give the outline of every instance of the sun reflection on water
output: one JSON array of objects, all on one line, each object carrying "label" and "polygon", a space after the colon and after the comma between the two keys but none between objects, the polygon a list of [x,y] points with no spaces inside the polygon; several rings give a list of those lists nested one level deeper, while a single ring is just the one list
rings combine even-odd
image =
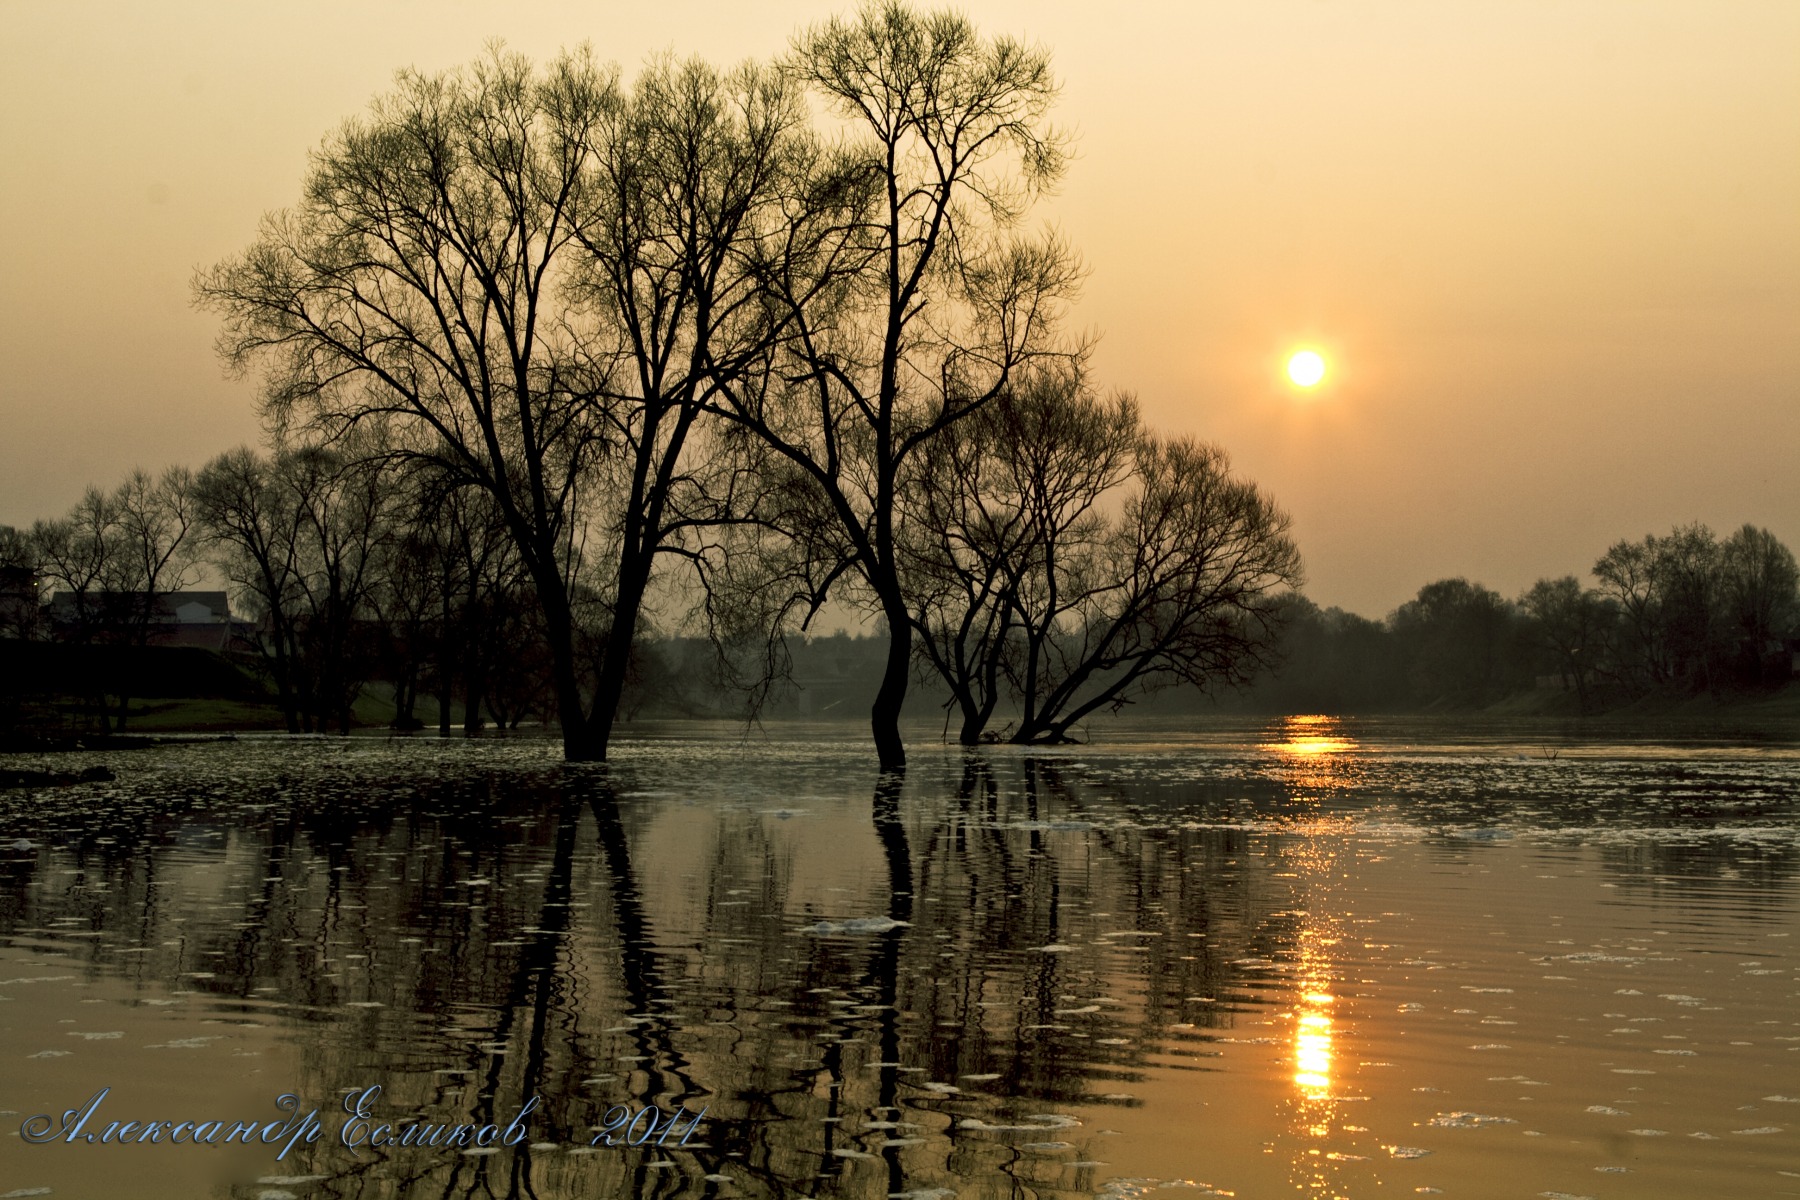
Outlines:
[{"label": "sun reflection on water", "polygon": [[[1340,911],[1332,895],[1345,864],[1339,860],[1338,842],[1326,836],[1337,825],[1331,818],[1315,815],[1289,825],[1294,838],[1282,855],[1295,880],[1295,909],[1302,921],[1295,934],[1288,1049],[1290,1090],[1283,1106],[1291,1149],[1290,1181],[1303,1195],[1343,1197],[1351,1182],[1345,1171],[1368,1156],[1356,1153],[1354,1137],[1346,1143],[1342,1107],[1356,1096],[1346,1097],[1342,1039],[1346,1031],[1341,966],[1334,960],[1342,937]],[[1301,720],[1289,722],[1285,741],[1273,749],[1295,754],[1306,778],[1320,789],[1332,786],[1331,774],[1339,764],[1337,751],[1318,748],[1330,742],[1353,748],[1353,740],[1337,736],[1328,724],[1321,732],[1301,732],[1330,719]]]},{"label": "sun reflection on water", "polygon": [[1286,716],[1258,748],[1274,756],[1293,799],[1316,802],[1328,791],[1343,788],[1352,783],[1352,767],[1362,747],[1339,718],[1319,715]]},{"label": "sun reflection on water", "polygon": [[1330,992],[1309,990],[1303,996],[1296,1013],[1294,1082],[1308,1099],[1323,1099],[1330,1094],[1332,1059],[1332,1019],[1329,1008],[1336,1000]]},{"label": "sun reflection on water", "polygon": [[1278,741],[1264,743],[1261,748],[1297,758],[1304,759],[1340,754],[1359,749],[1359,743],[1347,734],[1338,718],[1319,715],[1285,716],[1279,728],[1274,731]]}]

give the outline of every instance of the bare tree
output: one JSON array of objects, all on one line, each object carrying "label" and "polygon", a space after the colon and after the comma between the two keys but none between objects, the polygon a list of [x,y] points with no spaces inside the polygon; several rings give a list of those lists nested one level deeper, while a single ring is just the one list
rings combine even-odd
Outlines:
[{"label": "bare tree", "polygon": [[607,439],[602,397],[576,316],[562,307],[590,144],[608,108],[618,103],[615,78],[582,54],[564,56],[538,76],[524,59],[496,51],[470,68],[431,78],[403,71],[394,92],[376,101],[368,117],[346,123],[316,152],[299,206],[267,217],[254,247],[197,278],[197,295],[226,316],[220,350],[233,365],[267,364],[270,412],[279,424],[303,423],[325,440],[370,421],[387,421],[397,456],[428,459],[446,475],[492,494],[532,578],[556,664],[558,707],[568,757],[590,757],[571,596],[585,570],[582,506]]},{"label": "bare tree", "polygon": [[114,623],[129,644],[147,645],[151,625],[160,618],[165,596],[189,587],[198,578],[191,495],[194,475],[187,468],[171,467],[155,479],[142,469],[134,470],[111,496],[113,552],[109,556],[111,563],[109,589],[118,599]]},{"label": "bare tree", "polygon": [[[53,612],[63,638],[78,643],[145,647],[163,618],[167,597],[192,582],[196,560],[190,506],[191,473],[172,467],[157,478],[139,468],[111,493],[90,486],[65,519],[35,522],[27,540],[41,575],[54,586],[60,584],[67,599]],[[131,672],[115,656],[95,675],[96,685],[117,696],[118,729],[123,730],[128,722]],[[101,710],[103,728],[108,727],[105,696],[92,697]]]},{"label": "bare tree", "polygon": [[299,650],[300,527],[305,509],[289,495],[289,487],[276,463],[245,446],[216,457],[197,474],[193,493],[196,519],[211,558],[237,593],[237,601],[254,621],[253,640],[268,666],[289,733],[302,731],[302,713],[311,711]]},{"label": "bare tree", "polygon": [[593,375],[604,380],[603,429],[612,451],[603,463],[605,516],[591,524],[614,566],[595,628],[599,666],[587,731],[586,752],[604,758],[660,558],[684,558],[705,586],[731,543],[715,532],[722,526],[752,521],[761,477],[739,450],[743,439],[709,427],[706,409],[719,377],[736,377],[766,356],[768,333],[756,241],[783,218],[777,181],[792,173],[804,112],[790,79],[751,65],[723,74],[701,62],[657,60],[602,112],[573,234],[583,253],[572,295],[599,316],[599,335],[588,351],[605,362]]},{"label": "bare tree", "polygon": [[901,538],[903,578],[910,595],[919,650],[948,687],[961,718],[959,741],[977,743],[1015,678],[1029,674],[1032,649],[1021,606],[1025,594],[1047,589],[1046,604],[1056,604],[1055,589],[1068,585],[1069,565],[1094,552],[1108,530],[1101,501],[1129,477],[1140,433],[1138,406],[1126,397],[1103,402],[1088,393],[1078,370],[1028,372],[986,407],[947,430],[918,459],[903,491]]},{"label": "bare tree", "polygon": [[1605,593],[1618,601],[1635,636],[1636,651],[1629,671],[1649,686],[1694,690],[1713,686],[1719,657],[1716,633],[1721,611],[1719,545],[1713,532],[1702,523],[1676,527],[1666,536],[1647,535],[1641,542],[1622,541],[1609,548],[1592,569]]},{"label": "bare tree", "polygon": [[278,456],[275,464],[285,479],[287,501],[297,507],[294,587],[297,660],[305,674],[304,694],[313,701],[302,717],[303,727],[324,731],[331,723],[347,734],[352,723],[352,707],[369,675],[373,647],[367,643],[384,544],[393,537],[396,517],[392,484],[384,476],[379,459],[352,443],[340,450],[304,446]]},{"label": "bare tree", "polygon": [[1554,580],[1539,580],[1517,603],[1531,621],[1537,639],[1554,662],[1566,688],[1575,690],[1581,711],[1589,710],[1595,680],[1608,669],[1614,652],[1613,639],[1621,615],[1616,604],[1595,591],[1582,588],[1576,578],[1569,576]]},{"label": "bare tree", "polygon": [[52,613],[62,637],[84,644],[99,638],[105,619],[105,591],[116,570],[111,558],[118,545],[112,535],[116,515],[111,497],[95,486],[89,486],[65,518],[35,521],[27,537],[43,578],[53,587],[60,585],[70,596],[67,605]]},{"label": "bare tree", "polygon": [[1768,673],[1784,679],[1786,670],[1771,672],[1764,667],[1768,658],[1781,656],[1780,638],[1800,631],[1800,569],[1791,551],[1768,530],[1746,524],[1719,544],[1721,637],[1736,643],[1744,674],[1753,682],[1761,682]]},{"label": "bare tree", "polygon": [[1056,89],[1045,52],[1009,38],[982,39],[967,20],[948,12],[921,14],[892,1],[810,28],[797,38],[783,68],[822,98],[847,140],[798,162],[781,218],[763,241],[765,297],[778,346],[759,375],[721,373],[719,411],[751,429],[789,463],[816,500],[815,545],[838,556],[822,577],[826,584],[847,576],[886,625],[890,649],[870,717],[881,767],[903,769],[906,756],[898,726],[912,658],[912,614],[901,576],[896,514],[899,488],[910,457],[998,394],[1021,366],[1057,353],[1052,327],[1079,274],[1071,253],[1055,239],[1031,241],[1011,236],[1033,197],[1060,177],[1064,142],[1047,122]]},{"label": "bare tree", "polygon": [[1272,654],[1283,610],[1281,596],[1301,583],[1300,557],[1289,535],[1290,520],[1258,487],[1231,475],[1223,451],[1190,439],[1141,436],[1122,513],[1097,536],[1085,534],[1080,521],[1069,526],[1078,543],[1069,554],[1053,546],[1019,590],[1016,602],[1024,647],[1022,666],[1013,673],[1022,711],[1011,741],[1065,741],[1072,726],[1100,708],[1118,710],[1135,695],[1182,683],[1200,688],[1246,683]]},{"label": "bare tree", "polygon": [[28,640],[39,636],[42,625],[42,602],[39,586],[41,577],[38,553],[28,533],[7,525],[0,525],[0,637]]},{"label": "bare tree", "polygon": [[269,363],[271,410],[279,421],[302,420],[326,440],[373,419],[388,423],[394,456],[427,462],[454,487],[475,487],[492,496],[531,582],[551,654],[566,757],[604,759],[645,600],[662,555],[704,556],[692,532],[730,513],[749,478],[697,443],[709,381],[755,351],[769,328],[746,239],[773,218],[757,218],[800,110],[785,79],[750,67],[725,75],[698,63],[653,62],[629,90],[585,53],[566,55],[538,74],[521,57],[495,52],[470,68],[430,79],[407,71],[364,120],[347,123],[316,155],[301,206],[267,219],[257,245],[197,280],[199,296],[227,314],[223,351],[234,364]]},{"label": "bare tree", "polygon": [[1656,539],[1649,534],[1642,542],[1621,541],[1608,548],[1591,570],[1599,582],[1602,593],[1617,604],[1633,643],[1630,653],[1622,655],[1619,672],[1629,683],[1657,685],[1667,683],[1672,673],[1661,628],[1661,599],[1658,593],[1655,566]]}]

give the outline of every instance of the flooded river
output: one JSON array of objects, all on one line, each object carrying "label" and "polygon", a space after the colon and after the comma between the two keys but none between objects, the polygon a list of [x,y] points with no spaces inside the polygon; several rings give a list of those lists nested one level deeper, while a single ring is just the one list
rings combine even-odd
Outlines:
[{"label": "flooded river", "polygon": [[747,740],[729,730],[665,729],[621,744],[611,765],[565,767],[541,740],[252,739],[67,757],[66,767],[110,766],[116,781],[0,795],[0,1197],[910,1197],[1623,1197],[1800,1196],[1800,741],[1569,739],[1523,726],[1471,736],[1451,725],[1296,718],[1105,732],[1106,743],[1041,752],[916,745],[904,783],[882,783],[855,728],[773,727]]}]

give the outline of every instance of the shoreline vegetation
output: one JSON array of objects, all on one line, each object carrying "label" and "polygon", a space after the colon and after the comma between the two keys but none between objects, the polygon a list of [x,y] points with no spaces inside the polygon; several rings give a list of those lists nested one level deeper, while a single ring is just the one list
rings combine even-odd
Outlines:
[{"label": "shoreline vegetation", "polygon": [[[1215,696],[1189,690],[1149,695],[1118,713],[1099,713],[1074,729],[1067,743],[1109,740],[1141,718],[1160,726],[1191,720],[1197,730],[1216,719],[1300,716],[1437,719],[1474,728],[1509,721],[1553,722],[1569,733],[1695,733],[1740,728],[1759,733],[1800,732],[1800,681],[1688,694],[1651,693],[1582,703],[1573,691],[1539,686],[1522,687],[1482,701],[1445,697],[1358,704],[1295,704],[1290,697],[1298,690],[1278,672],[1254,685]],[[0,754],[132,749],[195,740],[229,740],[236,734],[283,732],[287,727],[277,696],[256,677],[250,657],[183,648],[121,648],[153,663],[160,653],[189,669],[169,673],[170,686],[140,682],[130,703],[129,732],[101,732],[80,689],[61,694],[43,681],[13,675],[0,700]],[[878,660],[886,644],[879,638],[838,636],[811,641],[830,650],[841,671],[836,678],[813,678],[811,687],[789,681],[750,713],[741,693],[660,672],[665,689],[640,680],[619,731],[629,737],[634,726],[719,722],[772,729],[803,723],[856,725],[863,722],[874,686],[860,659]],[[417,711],[425,720],[399,721],[392,684],[372,683],[361,688],[352,707],[349,731],[436,736],[554,736],[554,724],[543,720],[467,725],[465,709],[454,701],[443,724],[427,698]],[[944,718],[953,701],[943,687],[915,686],[904,713],[905,723],[921,741],[956,741],[955,725]],[[46,771],[12,781],[13,772],[0,772],[0,787],[51,786],[92,780]],[[1015,714],[996,714],[1002,728]],[[0,641],[0,660],[10,647]]]}]

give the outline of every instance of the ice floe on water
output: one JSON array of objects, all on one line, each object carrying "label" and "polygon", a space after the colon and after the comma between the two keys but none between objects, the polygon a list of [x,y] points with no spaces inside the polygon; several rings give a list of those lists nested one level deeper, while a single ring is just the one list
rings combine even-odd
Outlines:
[{"label": "ice floe on water", "polygon": [[909,922],[883,917],[855,918],[836,921],[825,920],[799,929],[799,933],[824,936],[839,935],[853,936],[885,933],[907,926]]},{"label": "ice floe on water", "polygon": [[1023,1118],[1023,1123],[1010,1124],[1000,1123],[990,1123],[974,1117],[964,1118],[956,1123],[959,1128],[982,1132],[1016,1132],[1041,1133],[1050,1130],[1058,1130],[1078,1127],[1082,1124],[1078,1119],[1068,1115],[1047,1113],[1030,1115]]},{"label": "ice floe on water", "polygon": [[1461,1129],[1478,1128],[1497,1125],[1518,1124],[1513,1118],[1463,1111],[1441,1113],[1431,1118],[1429,1124],[1436,1127]]},{"label": "ice floe on water", "polygon": [[1107,1182],[1101,1190],[1095,1194],[1097,1200],[1143,1200],[1152,1193],[1162,1189],[1183,1189],[1195,1191],[1201,1195],[1231,1197],[1237,1195],[1233,1191],[1217,1188],[1210,1184],[1188,1179],[1163,1180],[1148,1178],[1116,1178]]}]

